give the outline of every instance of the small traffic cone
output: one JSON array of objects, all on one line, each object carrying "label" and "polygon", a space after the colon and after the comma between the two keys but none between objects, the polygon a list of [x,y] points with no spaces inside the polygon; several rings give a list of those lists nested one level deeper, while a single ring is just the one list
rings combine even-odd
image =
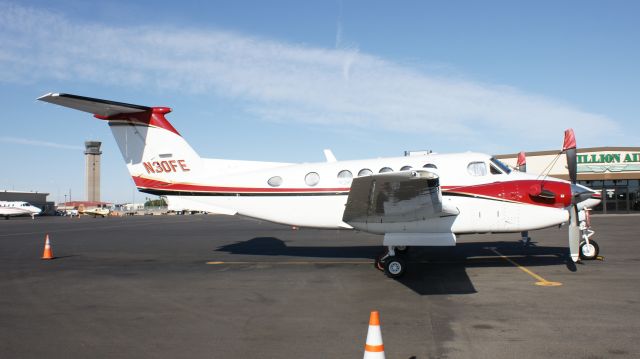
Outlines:
[{"label": "small traffic cone", "polygon": [[45,243],[43,255],[41,259],[46,260],[50,260],[55,258],[53,254],[49,238],[48,234],[47,234],[45,239]]},{"label": "small traffic cone", "polygon": [[384,359],[385,357],[380,325],[379,315],[379,311],[371,311],[369,325],[365,346],[364,359]]}]

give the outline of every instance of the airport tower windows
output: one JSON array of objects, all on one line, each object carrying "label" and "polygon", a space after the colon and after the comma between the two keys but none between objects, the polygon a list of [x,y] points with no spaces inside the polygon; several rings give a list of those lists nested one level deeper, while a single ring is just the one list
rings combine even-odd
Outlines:
[{"label": "airport tower windows", "polygon": [[433,164],[429,163],[427,164],[426,164],[422,167],[425,168],[430,168],[437,169],[437,166]]},{"label": "airport tower windows", "polygon": [[351,183],[352,181],[353,176],[351,172],[348,170],[343,170],[338,173],[337,177],[340,184],[347,185]]},{"label": "airport tower windows", "polygon": [[273,176],[275,177],[271,177],[268,181],[269,186],[273,187],[277,187],[281,186],[282,182],[283,182],[282,177],[278,176]]},{"label": "airport tower windows", "polygon": [[487,174],[487,170],[486,165],[484,162],[472,162],[468,164],[467,169],[468,173],[472,175],[473,176],[484,176]]},{"label": "airport tower windows", "polygon": [[359,178],[360,177],[370,175],[373,173],[370,169],[366,168],[363,168],[365,169],[361,169],[358,173]]},{"label": "airport tower windows", "polygon": [[411,170],[412,168],[412,166],[406,165],[407,166],[403,166],[400,170],[401,171]]},{"label": "airport tower windows", "polygon": [[389,167],[384,167],[379,170],[379,173],[383,173],[392,172],[394,171]]},{"label": "airport tower windows", "polygon": [[315,186],[319,183],[320,179],[320,177],[318,173],[314,172],[309,172],[305,177],[305,183],[309,186]]}]

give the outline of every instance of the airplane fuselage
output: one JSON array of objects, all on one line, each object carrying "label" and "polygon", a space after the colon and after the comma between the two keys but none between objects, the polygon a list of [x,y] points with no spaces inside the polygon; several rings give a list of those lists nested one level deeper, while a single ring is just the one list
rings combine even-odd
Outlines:
[{"label": "airplane fuselage", "polygon": [[13,216],[19,216],[28,215],[33,217],[36,215],[40,214],[42,210],[39,208],[30,204],[30,203],[22,201],[0,201],[0,217],[4,217],[7,219]]},{"label": "airplane fuselage", "polygon": [[[254,163],[247,163],[245,168],[240,161],[234,172],[225,176],[205,175],[198,180],[185,183],[180,180],[181,172],[170,172],[176,176],[176,181],[160,181],[152,179],[152,174],[136,165],[130,165],[130,173],[141,173],[133,179],[141,191],[161,195],[166,195],[170,206],[178,208],[209,208],[214,212],[242,215],[289,225],[322,228],[351,228],[342,218],[352,179],[349,174],[354,177],[388,170],[397,171],[425,170],[439,175],[444,206],[459,209],[459,216],[432,218],[410,224],[399,224],[395,230],[410,233],[418,233],[426,231],[451,231],[457,234],[485,232],[516,232],[552,226],[568,221],[568,214],[565,208],[570,202],[570,189],[568,181],[550,178],[546,179],[546,187],[553,187],[557,197],[553,200],[532,200],[529,192],[532,186],[541,181],[535,176],[510,170],[500,166],[488,155],[477,153],[460,153],[456,154],[435,154],[389,158],[301,164],[261,164],[267,167],[253,170]],[[379,228],[373,222],[366,230],[373,233],[384,233],[390,230],[389,224]],[[205,172],[216,173],[214,168]],[[206,167],[207,159],[201,164]]]}]

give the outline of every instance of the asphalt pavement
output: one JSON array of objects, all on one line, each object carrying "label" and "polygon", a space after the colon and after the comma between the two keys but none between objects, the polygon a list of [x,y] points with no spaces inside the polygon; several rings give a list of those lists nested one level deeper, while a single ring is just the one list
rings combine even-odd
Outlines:
[{"label": "asphalt pavement", "polygon": [[[70,219],[65,217],[15,218],[0,221],[0,358],[357,358],[363,355],[370,311],[379,310],[386,358],[640,358],[640,247],[637,241],[640,216],[599,216],[592,220],[603,259],[575,265],[568,260],[566,227],[531,232],[533,246],[522,247],[518,234],[460,236],[455,248],[411,248],[407,256],[408,274],[399,280],[390,279],[373,267],[373,260],[381,251],[381,237],[352,231],[300,229],[238,217],[204,216],[154,216]],[[50,236],[56,260],[41,261],[45,235]]]}]

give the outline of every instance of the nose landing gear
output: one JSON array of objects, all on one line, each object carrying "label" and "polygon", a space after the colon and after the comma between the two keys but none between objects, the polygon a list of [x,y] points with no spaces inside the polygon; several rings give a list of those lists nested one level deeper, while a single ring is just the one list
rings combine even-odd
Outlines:
[{"label": "nose landing gear", "polygon": [[590,238],[596,233],[591,229],[590,216],[590,209],[586,208],[584,210],[584,218],[581,218],[579,227],[581,231],[582,237],[580,242],[579,251],[579,255],[581,259],[586,260],[592,260],[598,258],[599,252],[599,247],[596,241]]}]

